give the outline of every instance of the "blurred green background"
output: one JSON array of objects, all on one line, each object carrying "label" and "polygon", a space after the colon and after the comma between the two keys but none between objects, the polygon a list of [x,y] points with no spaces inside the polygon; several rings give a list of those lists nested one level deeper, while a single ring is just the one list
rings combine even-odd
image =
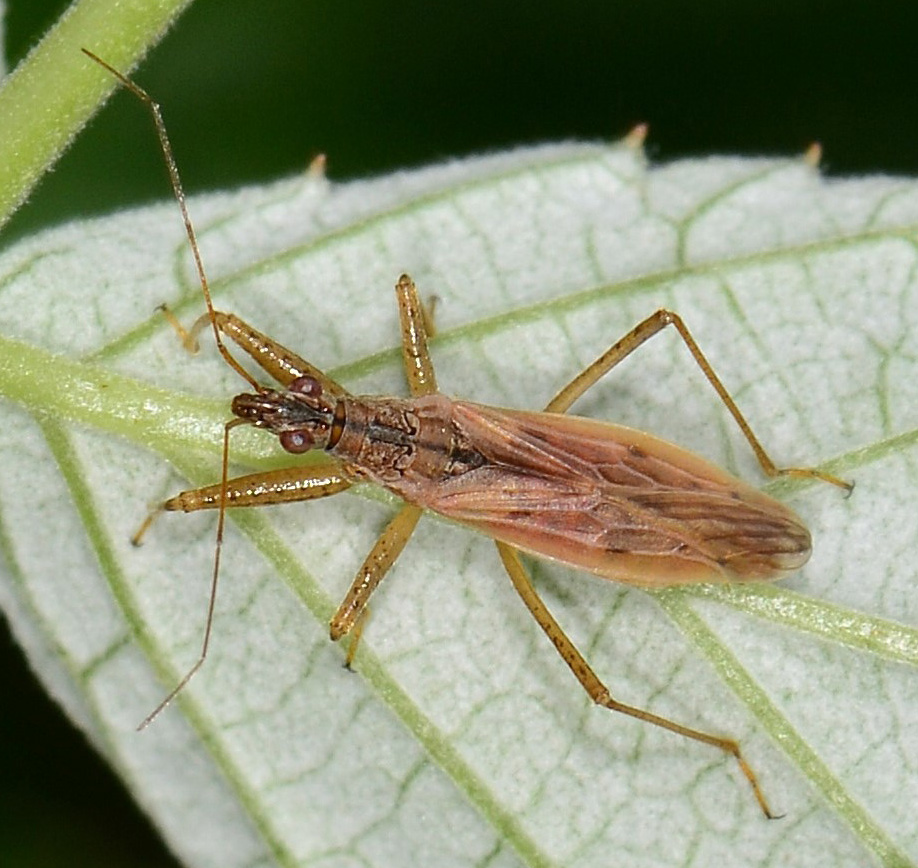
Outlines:
[{"label": "blurred green background", "polygon": [[[456,4],[367,0],[199,0],[134,75],[162,103],[187,189],[194,192],[273,178],[301,170],[316,153],[326,152],[332,179],[355,178],[479,151],[557,139],[615,139],[640,120],[650,122],[648,153],[655,162],[704,154],[795,155],[817,140],[824,145],[824,170],[832,176],[878,172],[914,174],[918,165],[918,63],[914,3],[800,0],[632,3],[539,0]],[[167,866],[174,863],[116,781],[38,688],[6,631],[0,630],[0,866]],[[0,245],[45,225],[171,195],[148,118],[140,107],[121,94],[86,131],[0,237]],[[67,5],[59,0],[8,0],[7,52],[15,64]]]}]

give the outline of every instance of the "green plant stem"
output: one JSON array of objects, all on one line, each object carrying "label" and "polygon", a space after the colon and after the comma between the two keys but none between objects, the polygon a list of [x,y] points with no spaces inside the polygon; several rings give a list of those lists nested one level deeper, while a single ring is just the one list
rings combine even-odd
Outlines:
[{"label": "green plant stem", "polygon": [[77,133],[114,88],[115,81],[80,52],[81,47],[88,47],[120,69],[130,70],[192,0],[80,0],[73,3],[30,53],[5,81],[0,93],[0,228],[26,199],[44,173],[54,164]]}]

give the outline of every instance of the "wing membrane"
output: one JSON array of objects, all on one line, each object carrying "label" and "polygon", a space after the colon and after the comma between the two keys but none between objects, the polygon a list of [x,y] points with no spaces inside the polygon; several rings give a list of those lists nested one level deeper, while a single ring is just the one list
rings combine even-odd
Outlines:
[{"label": "wing membrane", "polygon": [[653,587],[690,582],[768,579],[799,568],[809,556],[811,537],[799,518],[790,509],[688,451],[634,429],[566,415],[510,411],[456,401],[453,419],[464,436],[487,459],[482,465],[435,487],[425,506],[529,552],[567,563],[612,579]]}]

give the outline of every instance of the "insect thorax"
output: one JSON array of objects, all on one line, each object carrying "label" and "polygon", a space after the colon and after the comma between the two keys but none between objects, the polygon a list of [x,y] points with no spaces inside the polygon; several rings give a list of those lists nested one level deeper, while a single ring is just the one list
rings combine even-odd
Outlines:
[{"label": "insect thorax", "polygon": [[453,478],[485,463],[486,459],[467,443],[453,421],[451,399],[439,394],[426,397],[406,399],[359,397],[345,399],[346,421],[343,433],[332,452],[344,462],[355,475],[371,480],[392,489],[413,502],[419,502],[418,491],[447,478]]}]

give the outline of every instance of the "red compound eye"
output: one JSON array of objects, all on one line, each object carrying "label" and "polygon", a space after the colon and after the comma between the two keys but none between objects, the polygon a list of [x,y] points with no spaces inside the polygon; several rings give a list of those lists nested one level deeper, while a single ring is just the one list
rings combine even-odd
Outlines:
[{"label": "red compound eye", "polygon": [[300,454],[308,451],[314,448],[315,444],[314,438],[308,430],[302,430],[285,431],[279,435],[279,440],[280,444],[284,450],[294,454]]},{"label": "red compound eye", "polygon": [[289,391],[295,392],[312,397],[319,397],[323,391],[321,384],[315,377],[305,375],[295,379],[288,387]]}]

